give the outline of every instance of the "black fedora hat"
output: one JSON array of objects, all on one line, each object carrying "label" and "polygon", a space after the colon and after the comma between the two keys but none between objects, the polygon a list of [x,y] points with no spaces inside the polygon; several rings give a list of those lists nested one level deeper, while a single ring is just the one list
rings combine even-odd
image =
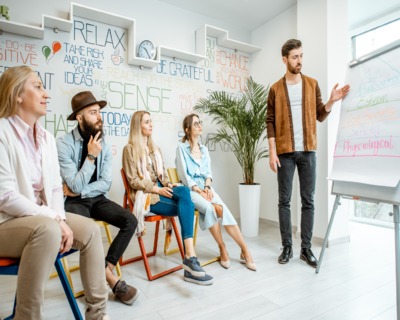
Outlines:
[{"label": "black fedora hat", "polygon": [[72,113],[68,116],[67,120],[76,120],[76,116],[79,111],[83,109],[92,105],[97,104],[100,106],[100,109],[104,108],[107,104],[107,102],[103,100],[97,101],[91,91],[84,91],[77,94],[71,99]]}]

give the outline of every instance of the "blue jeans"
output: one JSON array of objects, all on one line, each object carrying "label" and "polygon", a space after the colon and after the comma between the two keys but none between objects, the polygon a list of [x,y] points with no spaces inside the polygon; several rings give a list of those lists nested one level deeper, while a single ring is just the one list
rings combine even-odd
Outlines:
[{"label": "blue jeans", "polygon": [[[190,192],[189,188],[185,186],[178,186],[173,188],[173,193],[172,198],[168,198],[160,195],[160,201],[155,204],[150,206],[150,212],[161,215],[168,216],[178,216],[179,221],[181,226],[181,235],[184,240],[189,238],[193,238],[194,209],[194,205],[191,199]],[[163,186],[159,184],[159,188]]]},{"label": "blue jeans", "polygon": [[106,256],[105,260],[115,266],[127,247],[135,231],[137,224],[137,219],[130,211],[123,208],[121,206],[102,195],[93,198],[69,197],[68,196],[65,202],[65,210],[68,212],[75,213],[90,218],[106,222],[120,229],[119,232],[112,242]]},{"label": "blue jeans", "polygon": [[297,166],[300,185],[300,191],[302,207],[301,210],[301,248],[311,248],[311,242],[313,230],[314,218],[314,198],[316,178],[316,152],[294,152],[278,155],[281,166],[278,169],[277,175],[278,181],[279,203],[279,218],[281,238],[283,246],[292,246],[292,230],[290,205],[292,190],[294,171]]}]

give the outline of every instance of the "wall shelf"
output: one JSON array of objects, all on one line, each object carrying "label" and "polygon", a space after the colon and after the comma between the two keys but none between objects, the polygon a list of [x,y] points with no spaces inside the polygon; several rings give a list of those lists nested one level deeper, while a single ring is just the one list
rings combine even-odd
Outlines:
[{"label": "wall shelf", "polygon": [[44,35],[44,29],[40,27],[38,27],[22,24],[17,22],[13,22],[5,20],[0,20],[0,31],[19,35],[31,37],[32,38],[43,39]]},{"label": "wall shelf", "polygon": [[235,40],[229,38],[229,34],[227,30],[222,29],[212,26],[208,25],[204,25],[196,31],[196,52],[202,55],[206,55],[206,37],[209,36],[213,37],[217,39],[217,44],[220,46],[232,49],[236,51],[252,54],[256,52],[261,50],[261,48],[239,41]]},{"label": "wall shelf", "polygon": [[160,48],[161,52],[161,56],[166,56],[174,59],[178,59],[190,62],[194,62],[195,63],[199,62],[205,59],[207,57],[204,55],[200,55],[178,50],[162,46]]},{"label": "wall shelf", "polygon": [[196,46],[195,53],[188,52],[164,46],[158,46],[155,60],[142,59],[136,56],[136,49],[137,45],[136,38],[136,20],[78,4],[72,2],[68,20],[58,18],[46,15],[42,15],[42,26],[38,27],[5,20],[0,20],[0,31],[40,39],[44,39],[44,27],[52,28],[54,31],[71,32],[73,25],[73,17],[75,16],[123,28],[128,30],[127,34],[128,42],[127,48],[128,64],[140,67],[151,68],[155,68],[160,62],[160,57],[165,56],[193,63],[197,63],[206,58],[206,39],[208,35],[217,38],[218,45],[239,51],[251,54],[262,49],[243,42],[230,39],[228,31],[215,27],[209,25],[205,25],[196,31]]},{"label": "wall shelf", "polygon": [[50,16],[44,15],[42,17],[42,26],[59,30],[60,31],[67,32],[71,32],[73,23],[72,21],[58,18]]}]

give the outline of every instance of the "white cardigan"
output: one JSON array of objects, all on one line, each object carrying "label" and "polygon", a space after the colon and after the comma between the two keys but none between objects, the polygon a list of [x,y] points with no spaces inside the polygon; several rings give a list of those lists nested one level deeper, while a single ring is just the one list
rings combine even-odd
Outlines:
[{"label": "white cardigan", "polygon": [[[28,167],[28,161],[21,143],[17,137],[14,129],[7,118],[0,118],[0,224],[12,218],[30,215],[44,215],[54,219],[58,215],[65,220],[65,213],[63,209],[64,205],[64,201],[62,192],[57,192],[53,194],[53,190],[62,188],[62,182],[60,174],[57,151],[54,137],[46,130],[41,142],[42,148],[42,169],[44,192],[48,206],[40,206],[36,204],[36,200]],[[18,198],[17,203],[13,200],[14,205],[10,205],[10,198]],[[26,213],[26,208],[29,208],[29,213]],[[58,210],[57,213],[54,209]]]}]

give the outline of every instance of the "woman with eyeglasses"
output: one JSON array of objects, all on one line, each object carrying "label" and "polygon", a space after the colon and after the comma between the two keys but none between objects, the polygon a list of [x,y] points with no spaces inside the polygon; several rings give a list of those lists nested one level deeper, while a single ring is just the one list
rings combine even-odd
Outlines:
[{"label": "woman with eyeglasses", "polygon": [[183,123],[184,136],[177,149],[176,162],[177,171],[182,183],[190,188],[190,194],[195,207],[200,213],[200,226],[202,230],[209,229],[219,247],[221,260],[220,261],[221,266],[227,269],[230,267],[230,259],[223,239],[219,220],[225,229],[241,249],[240,260],[249,270],[256,271],[256,266],[235,219],[225,204],[212,187],[211,161],[207,147],[203,145],[198,141],[202,133],[202,123],[196,114],[190,114],[184,118]]},{"label": "woman with eyeglasses", "polygon": [[152,213],[167,216],[178,216],[181,227],[181,234],[184,242],[185,252],[185,257],[182,264],[184,271],[184,280],[193,283],[200,285],[211,285],[214,278],[207,274],[201,266],[196,256],[193,241],[193,233],[194,207],[190,197],[190,190],[185,186],[181,186],[170,182],[164,168],[163,161],[160,150],[155,144],[152,138],[152,131],[153,127],[149,112],[145,111],[136,111],[131,118],[130,131],[128,144],[124,147],[123,152],[122,164],[128,182],[131,188],[131,192],[130,196],[134,204],[134,208],[133,212],[138,220],[137,234],[140,235],[145,231],[144,218],[147,214]]}]

